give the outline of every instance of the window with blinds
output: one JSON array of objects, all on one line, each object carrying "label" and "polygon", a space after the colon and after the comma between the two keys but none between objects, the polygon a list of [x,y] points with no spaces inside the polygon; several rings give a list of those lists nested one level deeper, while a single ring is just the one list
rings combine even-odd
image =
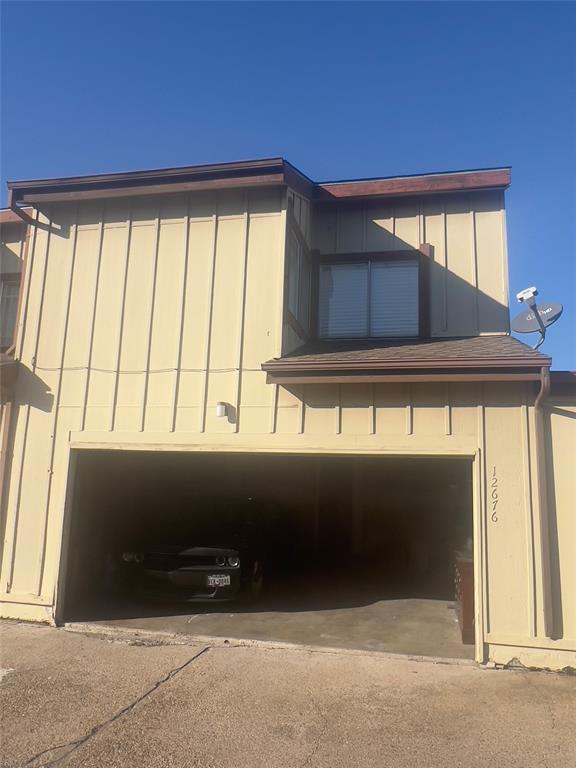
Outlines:
[{"label": "window with blinds", "polygon": [[343,263],[321,264],[319,276],[319,299],[318,328],[319,336],[327,338],[399,337],[417,336],[419,332],[419,298],[418,259],[396,259]]},{"label": "window with blinds", "polygon": [[289,239],[287,259],[288,264],[287,271],[287,306],[293,317],[297,320],[304,331],[308,332],[310,324],[311,278],[311,269],[310,260],[295,236],[292,233]]},{"label": "window with blinds", "polygon": [[0,349],[4,350],[10,346],[12,342],[14,332],[18,301],[19,291],[19,276],[3,277],[0,277]]}]

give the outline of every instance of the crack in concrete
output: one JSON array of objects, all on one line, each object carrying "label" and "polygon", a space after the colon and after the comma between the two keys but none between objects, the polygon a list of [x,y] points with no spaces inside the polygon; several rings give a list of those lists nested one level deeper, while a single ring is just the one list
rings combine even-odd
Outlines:
[{"label": "crack in concrete", "polygon": [[[207,646],[180,665],[172,669],[158,680],[147,690],[109,718],[93,727],[88,733],[79,738],[44,750],[36,754],[23,764],[22,768],[50,768],[58,764],[94,737],[124,716],[133,711],[135,707],[151,695],[159,688],[185,669],[201,656],[210,650],[210,646]],[[47,762],[38,763],[37,761],[51,753],[52,755]],[[58,751],[60,754],[55,755]]]},{"label": "crack in concrete", "polygon": [[328,719],[326,715],[319,705],[311,690],[309,690],[310,697],[313,705],[321,719],[323,724],[313,747],[308,755],[301,764],[299,768],[305,768],[311,765],[311,762],[319,751],[328,727]]}]

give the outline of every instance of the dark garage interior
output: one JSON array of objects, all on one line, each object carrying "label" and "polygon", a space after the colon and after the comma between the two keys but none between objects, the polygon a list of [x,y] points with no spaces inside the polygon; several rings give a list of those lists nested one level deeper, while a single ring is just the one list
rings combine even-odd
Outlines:
[{"label": "dark garage interior", "polygon": [[[63,619],[68,622],[95,621],[147,629],[388,651],[422,655],[473,657],[473,646],[463,643],[457,619],[455,585],[455,560],[471,558],[472,526],[472,468],[470,460],[374,456],[264,454],[81,450],[77,453],[65,567]],[[146,552],[161,544],[231,547],[240,534],[257,554],[263,588],[257,599],[243,600],[241,595],[229,602],[191,599],[187,591],[158,596],[127,577],[126,553]]]}]

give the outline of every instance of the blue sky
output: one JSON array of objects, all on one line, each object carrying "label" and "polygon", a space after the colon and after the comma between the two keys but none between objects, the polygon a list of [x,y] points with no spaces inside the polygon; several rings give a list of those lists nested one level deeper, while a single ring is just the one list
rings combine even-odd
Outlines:
[{"label": "blue sky", "polygon": [[[542,349],[554,357],[554,369],[576,368],[576,87],[575,4],[547,2],[259,3],[79,2],[2,2],[2,204],[6,179],[59,176],[282,155],[316,180],[408,174],[507,165],[513,167],[513,182],[507,198],[511,294],[535,283],[542,300],[562,301],[566,311]],[[512,314],[520,309],[513,298]]]}]

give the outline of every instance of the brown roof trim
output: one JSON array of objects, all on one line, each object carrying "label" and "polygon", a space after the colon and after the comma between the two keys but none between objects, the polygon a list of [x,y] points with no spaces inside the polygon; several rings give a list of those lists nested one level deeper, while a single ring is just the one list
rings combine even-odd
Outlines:
[{"label": "brown roof trim", "polygon": [[432,174],[361,181],[353,181],[333,183],[324,183],[316,185],[314,199],[320,201],[340,200],[352,198],[387,197],[406,195],[424,194],[498,188],[505,189],[511,184],[511,168],[499,168],[482,170]]},{"label": "brown roof trim", "polygon": [[[0,209],[0,224],[6,225],[7,224],[16,224],[25,225],[25,223],[20,216],[18,216],[13,210],[9,209]],[[26,214],[31,214],[33,208],[27,207],[22,209]]]},{"label": "brown roof trim", "polygon": [[10,194],[10,206],[20,203],[39,203],[149,195],[219,189],[234,189],[251,187],[285,185],[284,161],[280,158],[275,159],[205,165],[112,174],[24,181],[12,181],[7,184]]},{"label": "brown roof trim", "polygon": [[569,397],[576,404],[576,371],[551,371],[550,374],[551,386],[550,397]]},{"label": "brown roof trim", "polygon": [[225,176],[250,172],[274,169],[283,169],[284,160],[280,158],[269,158],[265,159],[252,160],[223,163],[197,165],[134,171],[129,171],[106,174],[100,174],[15,181],[7,181],[8,189],[35,188],[73,185],[77,187],[90,186],[95,183],[105,186],[110,186],[116,183],[135,182],[148,182],[156,180],[164,180],[168,177],[194,176],[199,177],[218,175]]},{"label": "brown roof trim", "polygon": [[540,370],[543,366],[550,365],[552,359],[543,357],[541,361],[536,360],[532,357],[501,357],[490,358],[444,358],[383,361],[369,360],[365,361],[336,361],[316,360],[300,361],[296,358],[287,358],[268,361],[262,364],[262,369],[269,373],[299,373],[303,374],[322,373],[338,373],[368,371],[373,372],[403,373],[410,371],[432,371],[442,369],[475,370],[525,369]]},{"label": "brown roof trim", "polygon": [[532,372],[503,372],[477,371],[465,373],[455,371],[422,373],[406,373],[402,372],[390,373],[345,374],[337,375],[294,375],[278,373],[267,373],[267,383],[284,385],[284,386],[308,384],[339,384],[378,383],[412,383],[457,382],[465,383],[474,382],[509,382],[540,381],[540,370]]},{"label": "brown roof trim", "polygon": [[314,182],[287,161],[279,157],[265,159],[117,173],[8,182],[11,207],[19,203],[36,203],[183,192],[216,189],[232,189],[275,185],[288,186],[310,199],[322,202],[460,191],[507,187],[510,182],[510,169],[506,168],[451,172],[399,177],[319,183]]},{"label": "brown roof trim", "polygon": [[576,386],[576,371],[550,371],[551,383],[564,384],[571,384]]}]

